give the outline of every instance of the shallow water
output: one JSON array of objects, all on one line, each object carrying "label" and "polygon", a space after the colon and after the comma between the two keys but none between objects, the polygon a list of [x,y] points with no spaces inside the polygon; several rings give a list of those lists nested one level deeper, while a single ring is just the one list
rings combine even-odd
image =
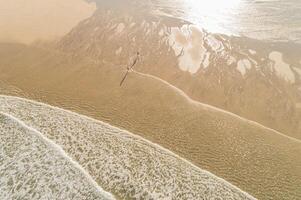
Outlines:
[{"label": "shallow water", "polygon": [[[9,147],[18,143],[22,140],[29,141],[21,145],[22,149],[38,148],[33,155],[43,161],[41,168],[50,168],[55,159],[49,159],[49,156],[53,156],[50,152],[41,150],[45,146],[36,144],[38,141],[31,143],[30,139],[35,141],[35,137],[29,137],[28,131],[34,134],[40,132],[43,137],[48,138],[58,144],[96,180],[98,184],[118,197],[125,198],[152,199],[213,199],[252,199],[254,198],[230,184],[206,171],[202,170],[183,159],[164,149],[130,133],[101,122],[60,109],[14,97],[0,96],[1,123],[1,133],[7,133],[1,135],[1,141]],[[35,187],[28,189],[29,185],[23,185],[19,182],[32,178],[19,178],[24,176],[21,164],[18,160],[24,160],[24,166],[31,160],[27,153],[23,153],[19,150],[13,158],[4,157],[4,162],[9,163],[18,169],[13,173],[6,169],[1,171],[7,164],[1,165],[0,172],[2,173],[0,183],[4,184],[9,179],[15,180],[9,186],[0,188],[4,196],[10,194],[8,189],[16,187],[20,189],[11,194],[18,197],[22,195],[33,195],[37,192],[43,194],[43,190]],[[57,177],[56,183],[69,185],[72,193],[72,189],[82,190],[81,197],[96,199],[83,192],[94,187],[85,188],[80,176],[71,177],[67,182],[67,177],[58,173],[64,173],[62,168],[59,172],[54,171],[49,178]],[[44,194],[54,198],[61,193],[54,190],[53,192]],[[52,181],[45,178],[43,185],[51,187]],[[43,174],[43,170],[36,169],[33,177],[39,177],[37,173]],[[54,170],[64,165],[60,163],[56,163]],[[66,192],[66,197],[72,198],[72,194]],[[17,140],[10,140],[13,135]],[[11,152],[1,151],[2,154]],[[77,181],[82,184],[74,185]],[[12,142],[11,146],[8,142]],[[74,172],[70,171],[66,174]]]},{"label": "shallow water", "polygon": [[0,199],[7,199],[79,199],[112,199],[111,195],[103,191],[87,173],[77,164],[64,153],[61,148],[46,138],[39,132],[27,126],[21,121],[5,113],[0,113],[0,142],[1,146],[0,155]]},{"label": "shallow water", "polygon": [[120,5],[132,8],[145,9],[143,8],[150,9],[156,13],[167,15],[184,19],[198,25],[201,28],[208,30],[209,32],[240,36],[246,36],[252,38],[273,41],[288,41],[301,43],[301,1],[297,0],[226,0],[222,1],[218,0],[213,0],[209,1],[205,0],[150,0],[142,1],[114,0],[108,2],[104,0],[89,0],[97,3],[99,7],[108,6],[116,6]]},{"label": "shallow water", "polygon": [[163,0],[151,0],[155,10],[188,20],[211,32],[220,33],[225,33],[230,35],[245,36],[257,39],[261,39],[275,41],[288,41],[301,42],[301,1],[297,0],[229,0],[225,1],[213,0],[209,1],[203,0]]}]

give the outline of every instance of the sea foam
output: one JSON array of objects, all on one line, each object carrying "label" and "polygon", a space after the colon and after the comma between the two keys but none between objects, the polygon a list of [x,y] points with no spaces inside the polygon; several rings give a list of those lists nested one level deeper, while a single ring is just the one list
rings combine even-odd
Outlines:
[{"label": "sea foam", "polygon": [[0,175],[0,199],[79,199],[114,199],[111,195],[102,190],[95,182],[79,165],[66,155],[62,149],[37,131],[26,125],[21,121],[5,113],[0,113]]},{"label": "sea foam", "polygon": [[40,103],[15,97],[4,96],[0,96],[0,111],[12,116],[28,126],[38,131],[45,137],[57,144],[91,176],[101,187],[110,192],[119,198],[156,199],[254,199],[253,197],[227,182],[206,171],[199,168],[184,159],[165,149],[127,131],[119,129],[108,124],[68,111]]}]

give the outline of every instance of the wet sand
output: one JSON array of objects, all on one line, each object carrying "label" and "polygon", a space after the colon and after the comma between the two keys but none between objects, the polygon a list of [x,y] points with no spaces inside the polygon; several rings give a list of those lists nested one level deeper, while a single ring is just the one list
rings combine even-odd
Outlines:
[{"label": "wet sand", "polygon": [[301,69],[300,58],[301,45],[286,43],[272,43],[241,37],[230,37],[225,35],[213,34],[197,28],[188,22],[165,16],[159,16],[147,13],[118,12],[99,9],[92,17],[82,22],[58,42],[57,49],[78,56],[85,56],[98,62],[106,61],[123,68],[128,64],[131,57],[138,51],[142,54],[142,61],[135,69],[140,72],[153,75],[162,79],[181,89],[194,100],[212,105],[234,113],[248,119],[255,121],[289,136],[301,139],[301,110],[297,107],[301,101],[301,77],[297,71]]},{"label": "wet sand", "polygon": [[301,149],[300,142],[280,135],[270,130],[251,124],[225,113],[217,111],[201,105],[192,104],[187,99],[172,89],[161,81],[130,73],[123,87],[118,86],[125,71],[119,66],[106,62],[94,61],[88,58],[70,55],[34,47],[12,44],[1,44],[0,51],[0,80],[19,89],[1,89],[2,94],[15,94],[44,102],[84,114],[130,131],[164,147],[187,159],[198,166],[211,172],[235,185],[259,199],[295,199],[301,198],[301,161],[300,157]]},{"label": "wet sand", "polygon": [[35,0],[16,0],[12,1],[0,0],[0,41],[11,42],[19,42],[28,44],[34,42],[42,40],[52,40],[57,39],[66,34],[77,24],[81,21],[91,16],[96,9],[96,7],[94,3],[89,4],[82,0],[47,0],[43,1]]}]

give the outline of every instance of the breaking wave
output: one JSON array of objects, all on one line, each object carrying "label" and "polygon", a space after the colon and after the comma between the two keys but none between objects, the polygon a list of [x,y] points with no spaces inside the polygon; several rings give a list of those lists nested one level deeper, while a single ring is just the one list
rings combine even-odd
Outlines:
[{"label": "breaking wave", "polygon": [[[12,197],[30,197],[31,199],[63,197],[67,199],[83,199],[83,197],[95,199],[111,199],[113,195],[118,198],[153,199],[254,199],[253,197],[222,179],[208,172],[197,167],[191,163],[169,151],[129,132],[112,126],[103,122],[65,110],[22,98],[0,95],[0,144],[4,148],[0,148],[0,198],[4,199]],[[103,190],[110,191],[110,195]]]},{"label": "breaking wave", "polygon": [[69,157],[65,153],[62,149],[33,128],[27,126],[23,122],[8,114],[0,112],[0,142],[1,146],[0,155],[0,199],[78,199],[78,200],[87,198],[92,199],[113,199],[113,196],[102,190],[99,186],[87,173],[84,169]]}]

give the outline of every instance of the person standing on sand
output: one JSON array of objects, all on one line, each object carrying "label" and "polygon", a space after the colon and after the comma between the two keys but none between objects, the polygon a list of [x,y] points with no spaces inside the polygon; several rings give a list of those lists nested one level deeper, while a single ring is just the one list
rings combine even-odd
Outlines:
[{"label": "person standing on sand", "polygon": [[121,87],[123,83],[128,75],[129,72],[133,70],[133,68],[137,63],[138,62],[140,57],[140,53],[138,52],[137,51],[136,57],[133,62],[132,64],[127,67],[127,71],[120,83],[120,85]]}]

